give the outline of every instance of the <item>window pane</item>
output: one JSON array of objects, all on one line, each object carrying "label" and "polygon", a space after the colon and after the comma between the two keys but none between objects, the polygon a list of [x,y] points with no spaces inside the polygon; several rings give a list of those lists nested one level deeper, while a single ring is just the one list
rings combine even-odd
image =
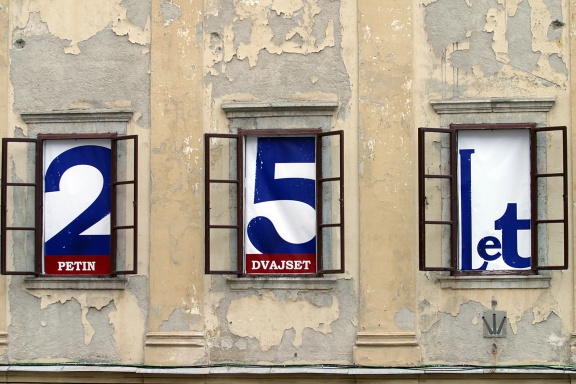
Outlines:
[{"label": "window pane", "polygon": [[340,234],[341,232],[340,227],[323,227],[322,230],[323,239],[322,248],[323,263],[322,268],[324,270],[337,270],[341,269],[341,241]]},{"label": "window pane", "polygon": [[116,258],[116,271],[132,271],[136,269],[134,264],[135,260],[134,254],[135,256],[134,241],[135,231],[132,229],[117,229],[116,232],[117,239]]},{"label": "window pane", "polygon": [[7,169],[7,180],[4,182],[13,183],[34,183],[36,170],[35,166],[36,146],[35,142],[21,142],[11,141],[8,146],[6,157],[7,161],[4,165]]},{"label": "window pane", "polygon": [[564,265],[564,223],[540,223],[538,226],[538,257],[539,265],[544,267],[549,266],[560,266]]},{"label": "window pane", "polygon": [[8,271],[15,272],[30,272],[35,271],[34,261],[35,239],[34,231],[7,231],[5,240],[3,239],[6,243],[6,267]]},{"label": "window pane", "polygon": [[323,182],[321,186],[323,210],[322,211],[322,224],[341,224],[341,217],[340,213],[341,204],[340,187],[340,183],[337,179],[336,181],[331,181]]},{"label": "window pane", "polygon": [[236,184],[224,183],[210,183],[208,192],[211,204],[210,205],[209,213],[210,225],[237,225],[237,191],[238,187]]},{"label": "window pane", "polygon": [[425,154],[424,163],[424,173],[431,175],[450,175],[450,133],[427,131],[424,137]]},{"label": "window pane", "polygon": [[6,219],[7,227],[22,227],[35,228],[35,198],[36,188],[29,186],[7,186],[7,202],[8,200],[6,215]]},{"label": "window pane", "polygon": [[542,177],[537,179],[538,205],[538,220],[562,220],[564,217],[564,208],[563,187],[564,181],[562,177],[548,177],[544,178]]},{"label": "window pane", "polygon": [[236,180],[237,178],[236,172],[237,164],[237,139],[214,137],[210,137],[208,140],[209,142],[207,150],[210,161],[209,168],[210,180]]},{"label": "window pane", "polygon": [[563,132],[559,130],[557,131],[540,131],[536,132],[537,148],[537,173],[541,174],[544,173],[563,173],[563,159],[565,155],[563,152]]},{"label": "window pane", "polygon": [[214,228],[210,230],[210,266],[209,265],[211,271],[233,271],[237,270],[237,238],[238,234],[236,229],[228,229]]},{"label": "window pane", "polygon": [[115,226],[121,226],[134,225],[134,215],[135,211],[134,198],[134,191],[135,187],[134,184],[119,184],[114,188],[115,192],[116,204],[116,216],[115,214],[116,221]]},{"label": "window pane", "polygon": [[340,147],[339,136],[320,136],[322,152],[322,174],[324,178],[341,177],[340,172]]},{"label": "window pane", "polygon": [[451,216],[450,181],[449,179],[431,178],[427,178],[425,181],[425,220],[430,221],[451,221]]},{"label": "window pane", "polygon": [[135,140],[127,139],[121,139],[115,141],[116,144],[117,178],[118,181],[133,181],[136,179],[137,175],[134,174],[135,147]]},{"label": "window pane", "polygon": [[437,225],[429,224],[425,226],[425,242],[426,246],[425,251],[425,267],[435,268],[440,267],[449,268],[451,265],[451,255],[450,257],[451,249],[451,225]]}]

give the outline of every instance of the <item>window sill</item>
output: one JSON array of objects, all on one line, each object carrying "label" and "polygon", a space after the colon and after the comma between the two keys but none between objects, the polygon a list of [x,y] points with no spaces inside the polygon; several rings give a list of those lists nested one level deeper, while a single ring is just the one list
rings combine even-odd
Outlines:
[{"label": "window sill", "polygon": [[31,290],[40,290],[44,289],[59,290],[124,290],[128,279],[120,277],[106,277],[102,278],[86,277],[29,277],[24,280],[24,288]]},{"label": "window sill", "polygon": [[235,277],[233,278],[228,278],[227,282],[231,290],[265,289],[282,290],[295,290],[304,291],[308,290],[313,291],[331,291],[337,279],[323,278],[278,278],[256,277],[243,277],[241,278]]},{"label": "window sill", "polygon": [[550,287],[551,275],[516,276],[508,276],[458,276],[442,277],[438,278],[442,289],[524,289],[546,289]]}]

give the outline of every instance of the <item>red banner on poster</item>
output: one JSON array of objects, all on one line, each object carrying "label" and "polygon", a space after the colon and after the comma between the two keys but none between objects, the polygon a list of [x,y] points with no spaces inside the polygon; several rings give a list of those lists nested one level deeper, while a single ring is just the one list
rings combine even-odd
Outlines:
[{"label": "red banner on poster", "polygon": [[101,275],[110,274],[110,256],[102,255],[87,256],[83,255],[70,255],[62,256],[58,255],[52,256],[47,255],[44,259],[45,265],[45,273],[51,275],[73,274],[74,275]]},{"label": "red banner on poster", "polygon": [[251,274],[315,274],[317,269],[316,266],[316,254],[246,254],[246,273]]}]

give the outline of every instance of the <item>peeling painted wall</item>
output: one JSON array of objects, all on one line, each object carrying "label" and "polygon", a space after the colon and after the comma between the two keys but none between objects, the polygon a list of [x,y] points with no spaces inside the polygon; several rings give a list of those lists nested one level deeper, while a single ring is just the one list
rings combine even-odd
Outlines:
[{"label": "peeling painted wall", "polygon": [[[0,79],[6,82],[0,105],[6,111],[3,137],[32,137],[40,132],[20,118],[23,111],[100,110],[133,110],[134,116],[122,132],[140,135],[139,274],[127,277],[125,289],[32,289],[25,277],[5,277],[0,292],[0,347],[4,330],[8,339],[1,362],[64,362],[75,361],[188,366],[234,362],[257,364],[347,364],[389,366],[431,364],[566,364],[575,362],[573,270],[548,272],[549,286],[514,285],[491,278],[479,288],[442,287],[453,282],[440,272],[418,272],[417,127],[447,126],[450,122],[511,122],[532,119],[540,124],[571,125],[571,76],[574,8],[565,0],[428,0],[424,1],[336,0],[103,0],[95,3],[72,0],[0,0],[0,39],[8,51],[0,51]],[[345,155],[346,272],[312,279],[252,279],[204,274],[204,133],[236,133],[240,124],[222,106],[240,101],[258,105],[333,103],[333,115],[295,118],[291,115],[247,117],[247,126],[259,128],[318,128],[344,131]],[[439,114],[430,101],[514,99],[522,98],[553,98],[551,111]],[[482,312],[491,309],[495,300],[497,309],[507,311],[507,337],[498,339],[483,338]]]},{"label": "peeling painted wall", "polygon": [[[440,0],[425,4],[423,24],[427,42],[432,49],[433,55],[429,55],[435,68],[439,73],[429,79],[430,91],[443,97],[480,96],[489,96],[505,83],[520,95],[531,94],[530,89],[566,89],[568,78],[567,23],[568,19],[567,4],[560,1],[531,1],[527,0],[504,2],[494,0],[478,1]],[[488,78],[497,80],[489,84],[484,81]],[[438,80],[442,81],[433,87],[431,82]]]},{"label": "peeling painted wall", "polygon": [[[150,6],[149,2],[113,0],[87,3],[67,0],[49,1],[11,1],[3,5],[2,12],[8,12],[9,30],[2,38],[9,47],[7,54],[9,65],[9,111],[3,137],[34,137],[41,133],[105,133],[138,134],[141,141],[140,154],[141,178],[145,180],[149,171],[147,149],[151,124],[150,101]],[[143,361],[145,337],[149,306],[147,267],[147,243],[143,241],[140,248],[142,256],[139,275],[129,276],[123,290],[76,288],[71,282],[66,289],[33,289],[23,276],[7,277],[6,317],[9,347],[2,357],[2,362],[31,361],[57,362],[70,361],[122,361],[136,363]],[[20,112],[89,111],[130,110],[134,113],[132,120],[119,129],[116,123],[97,122],[84,124],[29,126],[20,118]],[[148,214],[145,208],[141,213],[141,237],[148,238]],[[142,182],[142,187],[144,208],[148,205],[148,182]],[[31,255],[20,251],[19,255]]]},{"label": "peeling painted wall", "polygon": [[312,1],[260,1],[252,2],[226,0],[208,4],[204,30],[204,43],[208,50],[204,60],[205,84],[211,99],[219,102],[223,100],[249,101],[308,100],[338,100],[341,106],[340,117],[346,116],[351,95],[350,75],[345,68],[342,46],[342,23],[340,19],[341,2],[316,0]]},{"label": "peeling painted wall", "polygon": [[[229,132],[237,126],[229,126],[219,106],[224,102],[245,101],[268,103],[280,102],[337,101],[338,108],[331,129],[344,129],[352,152],[356,142],[351,107],[354,81],[352,69],[347,67],[344,49],[348,48],[344,35],[354,31],[354,22],[344,17],[353,5],[346,2],[322,0],[255,1],[222,0],[208,2],[203,28],[205,52],[204,63],[204,84],[209,107],[206,124],[209,131]],[[213,277],[206,293],[211,299],[205,312],[211,320],[206,323],[211,361],[290,362],[321,361],[328,362],[351,362],[355,335],[356,288],[354,280],[341,280],[337,274],[334,289],[328,291],[263,289],[232,290],[222,278]],[[313,128],[300,119],[298,128]],[[347,270],[353,275],[355,263],[351,261]],[[354,212],[349,216],[353,225]],[[354,169],[349,180],[354,180]],[[352,241],[351,254],[355,254]]]},{"label": "peeling painted wall", "polygon": [[282,362],[301,363],[314,361],[321,362],[344,363],[352,361],[352,348],[355,336],[356,298],[352,280],[338,280],[330,291],[322,291],[290,289],[286,290],[252,289],[230,291],[224,279],[213,279],[211,291],[221,297],[212,311],[213,320],[207,324],[207,331],[210,338],[211,358],[215,361],[244,361],[254,363],[273,363]]},{"label": "peeling painted wall", "polygon": [[[415,119],[415,126],[446,126],[451,123],[496,123],[529,121],[544,125],[571,125],[570,96],[569,3],[560,1],[474,1],[438,0],[425,2],[415,11],[415,23],[423,25],[421,29],[415,29],[416,45],[420,44],[422,55],[416,57],[414,74],[416,90],[414,99],[419,111]],[[550,272],[550,287],[510,286],[494,278],[481,287],[453,286],[451,282],[441,281],[445,273],[423,271],[417,275],[417,296],[416,323],[420,335],[421,361],[425,363],[444,363],[458,361],[467,364],[501,364],[569,362],[573,361],[573,291],[571,287],[574,274],[570,271]],[[519,99],[550,97],[555,103],[549,112],[536,113],[526,110],[466,113],[465,109],[449,114],[437,114],[429,101]],[[495,310],[507,311],[507,336],[502,338],[484,338],[482,316],[485,311],[493,309],[496,302]],[[547,148],[557,154],[560,148]]]},{"label": "peeling painted wall", "polygon": [[14,93],[14,112],[74,109],[132,108],[139,115],[135,122],[142,128],[150,128],[149,95],[150,91],[149,68],[149,4],[122,2],[118,0],[79,5],[74,1],[60,1],[56,3],[49,1],[16,2],[10,9],[12,25],[10,59],[11,66],[10,77]]}]

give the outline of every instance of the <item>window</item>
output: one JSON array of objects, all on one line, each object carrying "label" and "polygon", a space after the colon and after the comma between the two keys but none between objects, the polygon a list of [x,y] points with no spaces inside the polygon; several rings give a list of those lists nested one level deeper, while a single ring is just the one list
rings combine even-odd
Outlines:
[{"label": "window", "polygon": [[205,272],[209,274],[270,275],[317,275],[344,272],[343,135],[343,131],[323,132],[316,130],[241,130],[236,134],[205,134]]},{"label": "window", "polygon": [[36,138],[4,138],[2,142],[3,147],[1,192],[2,196],[1,231],[2,236],[1,255],[2,274],[19,275],[112,275],[136,273],[137,257],[137,136],[118,137],[114,134],[67,135],[40,135]]},{"label": "window", "polygon": [[540,270],[566,269],[568,265],[567,139],[566,127],[538,127],[534,124],[484,124],[478,125],[452,124],[449,129],[435,128],[419,128],[419,218],[420,270],[435,271],[449,271],[455,275],[496,273],[494,274],[533,274]]}]

